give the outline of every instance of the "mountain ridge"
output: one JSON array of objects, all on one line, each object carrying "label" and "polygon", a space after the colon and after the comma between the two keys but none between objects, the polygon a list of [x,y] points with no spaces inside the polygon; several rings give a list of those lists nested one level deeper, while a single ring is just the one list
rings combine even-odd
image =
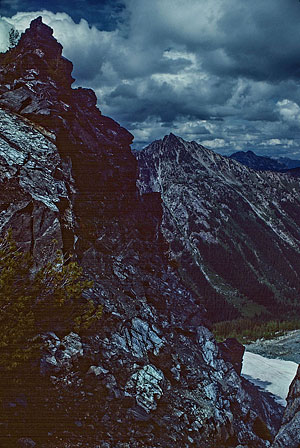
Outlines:
[{"label": "mountain ridge", "polygon": [[[223,320],[238,315],[242,304],[245,311],[253,309],[252,315],[273,313],[272,308],[280,314],[280,302],[285,300],[284,309],[290,300],[297,308],[297,290],[299,283],[299,271],[297,265],[300,241],[297,228],[299,205],[299,181],[284,174],[272,172],[258,172],[243,166],[234,160],[222,156],[194,142],[187,142],[172,135],[151,144],[142,151],[135,152],[140,168],[139,187],[141,192],[161,191],[164,211],[162,230],[171,247],[172,256],[176,259],[181,267],[182,277],[186,276],[186,283],[194,284],[203,300],[203,290],[207,297],[205,305],[211,309],[210,318],[216,318],[218,306],[226,305],[229,314],[223,316]],[[282,274],[282,266],[281,262],[285,257],[289,272],[284,272],[291,282],[290,288]],[[240,280],[248,278],[249,285],[242,284]],[[279,252],[282,258],[277,262]]]},{"label": "mountain ridge", "polygon": [[296,169],[300,167],[300,161],[292,159],[285,157],[281,157],[277,159],[265,156],[257,156],[254,152],[249,150],[250,151],[239,151],[234,153],[229,156],[229,158],[236,160],[244,165],[256,170],[261,171],[269,171],[284,172],[287,174],[295,175],[299,170]]}]

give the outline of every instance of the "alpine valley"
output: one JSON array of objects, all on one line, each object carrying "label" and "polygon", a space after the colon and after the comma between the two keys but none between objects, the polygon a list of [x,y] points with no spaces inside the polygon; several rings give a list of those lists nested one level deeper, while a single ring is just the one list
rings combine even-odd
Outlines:
[{"label": "alpine valley", "polygon": [[[52,31],[38,16],[22,36],[16,46],[0,56],[0,231],[3,238],[9,228],[20,251],[28,252],[33,257],[32,275],[48,263],[56,260],[53,244],[65,254],[72,254],[93,286],[84,290],[83,298],[103,307],[102,316],[88,330],[63,332],[53,317],[51,330],[39,334],[40,346],[37,356],[11,369],[0,363],[0,445],[6,447],[65,448],[69,447],[102,448],[210,448],[219,447],[260,448],[273,446],[295,448],[299,446],[299,373],[291,386],[286,411],[269,395],[240,376],[244,347],[233,338],[217,344],[210,329],[211,322],[246,316],[278,317],[299,313],[300,180],[285,174],[254,171],[229,158],[225,158],[193,142],[187,142],[171,134],[135,154],[131,152],[132,135],[110,118],[103,116],[96,106],[94,91],[82,88],[72,89],[72,63],[62,56],[62,47],[52,35]],[[0,354],[14,348],[0,345]]]}]

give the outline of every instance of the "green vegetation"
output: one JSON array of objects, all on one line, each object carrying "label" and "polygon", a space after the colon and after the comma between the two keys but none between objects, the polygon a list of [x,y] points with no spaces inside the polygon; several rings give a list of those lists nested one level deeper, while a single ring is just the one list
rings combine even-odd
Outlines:
[{"label": "green vegetation", "polygon": [[18,248],[9,231],[4,238],[0,239],[0,370],[11,370],[28,360],[34,358],[40,347],[38,334],[48,331],[53,331],[62,336],[73,330],[80,333],[88,328],[101,317],[102,306],[97,306],[91,301],[85,301],[82,297],[83,290],[92,287],[92,282],[83,279],[81,267],[70,259],[65,260],[61,251],[57,251],[54,261],[49,263],[36,274],[32,275],[33,262],[32,257]]},{"label": "green vegetation", "polygon": [[242,343],[244,344],[261,338],[268,339],[282,335],[286,332],[291,330],[300,329],[300,319],[288,320],[269,320],[269,321],[253,319],[245,319],[241,318],[234,320],[215,323],[212,330],[218,342],[230,337],[234,337]]}]

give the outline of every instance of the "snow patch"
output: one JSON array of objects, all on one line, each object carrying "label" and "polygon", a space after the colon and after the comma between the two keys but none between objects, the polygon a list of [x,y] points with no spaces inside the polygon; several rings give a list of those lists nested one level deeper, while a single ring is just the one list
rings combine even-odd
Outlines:
[{"label": "snow patch", "polygon": [[286,407],[286,398],[288,394],[289,387],[297,372],[298,364],[294,362],[277,359],[271,359],[263,357],[263,356],[246,351],[244,354],[242,372],[241,371],[242,376],[260,388],[274,395],[276,401]]}]

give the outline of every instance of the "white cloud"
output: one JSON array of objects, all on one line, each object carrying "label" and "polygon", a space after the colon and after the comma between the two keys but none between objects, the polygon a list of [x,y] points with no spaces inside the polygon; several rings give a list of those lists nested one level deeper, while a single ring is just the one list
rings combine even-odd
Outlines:
[{"label": "white cloud", "polygon": [[0,52],[6,52],[9,46],[9,31],[11,30],[12,26],[9,22],[5,20],[0,18]]},{"label": "white cloud", "polygon": [[277,102],[277,107],[282,119],[288,122],[297,122],[299,126],[300,124],[300,108],[298,104],[290,100],[286,99]]},{"label": "white cloud", "polygon": [[224,139],[214,139],[210,140],[205,140],[201,142],[202,145],[211,149],[223,148],[226,144]]},{"label": "white cloud", "polygon": [[111,47],[116,45],[118,38],[118,34],[116,31],[112,32],[100,31],[95,26],[90,27],[85,19],[81,19],[79,23],[75,23],[69,15],[65,13],[53,13],[46,10],[31,12],[20,12],[10,18],[4,18],[2,19],[11,24],[22,33],[29,26],[31,21],[38,16],[42,16],[43,22],[51,27],[54,31],[53,35],[63,46],[63,52],[64,56],[71,60],[75,67],[75,76],[91,79],[95,78],[101,71],[102,65],[110,59],[108,54],[113,51]]},{"label": "white cloud", "polygon": [[295,141],[292,139],[286,139],[272,138],[274,139],[269,139],[265,141],[261,142],[261,146],[268,146],[266,147],[273,146],[279,146],[280,144],[280,147],[287,148],[292,147],[296,145]]},{"label": "white cloud", "polygon": [[277,138],[278,139],[269,139],[267,142],[267,144],[272,145],[279,145],[281,144],[281,140]]}]

